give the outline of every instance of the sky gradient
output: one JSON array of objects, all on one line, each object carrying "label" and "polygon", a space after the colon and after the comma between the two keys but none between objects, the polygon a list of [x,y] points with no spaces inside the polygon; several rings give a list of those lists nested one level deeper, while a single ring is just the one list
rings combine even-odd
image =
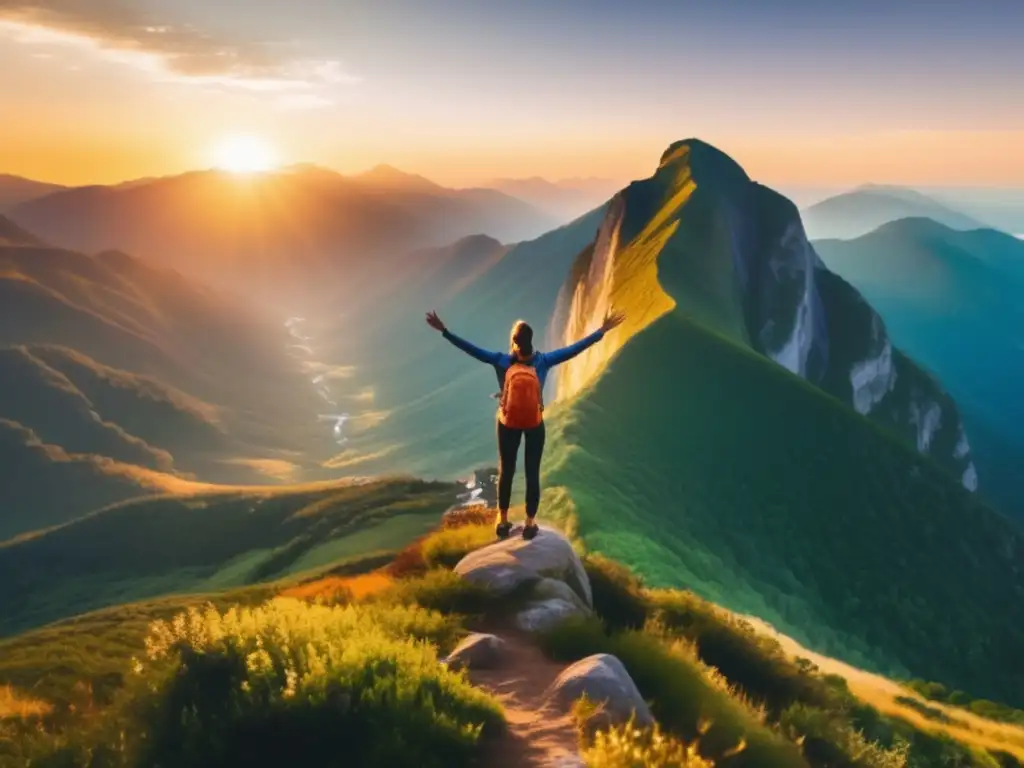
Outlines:
[{"label": "sky gradient", "polygon": [[910,1],[729,0],[672,2],[584,0],[218,0],[0,0],[0,171],[63,183],[109,183],[212,165],[211,151],[227,134],[255,134],[271,144],[282,162],[313,162],[350,173],[385,162],[453,186],[477,183],[496,176],[597,176],[625,180],[648,176],[662,150],[675,139],[697,136],[730,153],[757,179],[776,185],[844,186],[868,183],[1024,186],[1024,3],[1019,0]]}]

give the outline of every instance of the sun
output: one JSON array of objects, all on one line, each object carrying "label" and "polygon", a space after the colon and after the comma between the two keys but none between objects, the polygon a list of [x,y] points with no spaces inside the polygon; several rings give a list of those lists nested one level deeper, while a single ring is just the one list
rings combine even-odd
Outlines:
[{"label": "sun", "polygon": [[246,135],[235,135],[224,138],[213,150],[213,158],[215,166],[223,170],[238,173],[266,172],[273,169],[277,163],[273,148],[265,141],[256,136]]}]

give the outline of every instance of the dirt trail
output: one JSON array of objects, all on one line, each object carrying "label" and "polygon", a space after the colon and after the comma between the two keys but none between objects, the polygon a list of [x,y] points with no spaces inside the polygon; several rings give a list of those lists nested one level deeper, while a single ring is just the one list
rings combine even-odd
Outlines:
[{"label": "dirt trail", "polygon": [[544,695],[547,688],[567,666],[548,659],[526,634],[515,628],[491,626],[477,630],[492,633],[506,641],[503,663],[495,669],[470,671],[469,676],[473,684],[494,695],[504,708],[509,730],[485,745],[481,764],[487,768],[578,768],[583,765],[578,756],[578,738],[575,724],[569,715],[547,709]]}]

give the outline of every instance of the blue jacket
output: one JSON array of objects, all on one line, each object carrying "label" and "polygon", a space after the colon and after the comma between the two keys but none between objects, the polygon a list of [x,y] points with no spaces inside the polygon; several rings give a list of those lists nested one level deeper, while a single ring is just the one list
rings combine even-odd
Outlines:
[{"label": "blue jacket", "polygon": [[[550,352],[535,352],[532,360],[542,388],[545,382],[548,371],[552,368],[573,358],[603,338],[605,332],[600,329],[572,345]],[[494,366],[498,374],[499,385],[503,385],[504,375],[513,362],[513,355],[509,353],[484,350],[446,330],[441,334],[451,343],[477,360]]]}]

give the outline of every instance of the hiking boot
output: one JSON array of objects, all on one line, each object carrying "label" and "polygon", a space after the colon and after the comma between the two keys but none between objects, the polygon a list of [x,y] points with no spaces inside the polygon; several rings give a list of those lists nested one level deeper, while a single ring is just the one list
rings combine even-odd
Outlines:
[{"label": "hiking boot", "polygon": [[539,528],[535,522],[527,521],[522,531],[522,538],[526,540],[531,540],[539,533]]},{"label": "hiking boot", "polygon": [[495,531],[498,538],[499,539],[503,540],[508,538],[512,529],[512,525],[510,521],[501,522],[499,521],[495,527]]}]

